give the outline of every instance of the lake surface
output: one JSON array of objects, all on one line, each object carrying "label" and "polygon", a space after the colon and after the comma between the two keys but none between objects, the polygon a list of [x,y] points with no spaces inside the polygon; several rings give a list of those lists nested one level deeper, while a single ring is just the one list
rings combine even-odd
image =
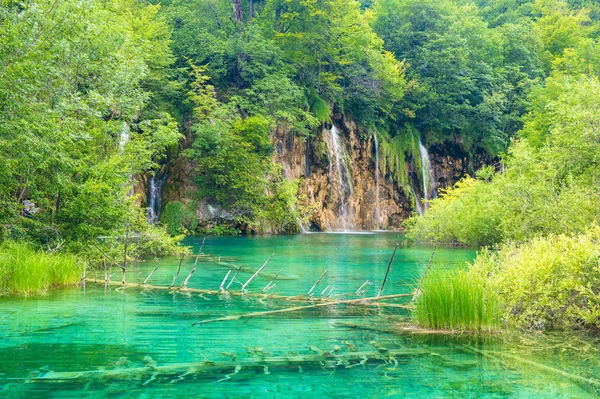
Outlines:
[{"label": "lake surface", "polygon": [[[343,305],[197,325],[192,323],[216,318],[307,304],[251,295],[203,295],[192,292],[113,287],[87,283],[87,287],[59,290],[40,298],[0,298],[0,398],[424,398],[600,398],[600,361],[598,341],[586,336],[537,335],[527,333],[481,337],[415,334],[400,330],[399,324],[411,315],[402,308]],[[356,290],[366,281],[364,296],[377,295],[395,243],[402,240],[397,234],[315,234],[269,237],[207,237],[198,266],[187,287],[216,290],[229,270],[242,269],[229,290],[237,290],[275,252],[262,273],[247,287],[250,294],[258,293],[281,271],[268,293],[282,296],[305,295],[326,268],[328,272],[314,292],[338,299],[356,299]],[[415,287],[431,255],[432,248],[399,247],[383,294],[409,293]],[[170,285],[179,260],[163,259],[136,265],[126,274],[128,282],[142,282],[156,265],[160,266],[147,284]],[[436,250],[433,267],[456,268],[475,258],[474,250]],[[195,258],[184,259],[178,285],[186,278]],[[186,243],[198,249],[201,239],[190,238]],[[402,298],[393,303],[406,303]]]}]

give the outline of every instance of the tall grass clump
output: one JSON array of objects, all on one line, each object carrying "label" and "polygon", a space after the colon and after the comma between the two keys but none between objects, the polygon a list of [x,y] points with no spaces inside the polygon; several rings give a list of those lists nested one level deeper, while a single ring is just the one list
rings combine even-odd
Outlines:
[{"label": "tall grass clump", "polygon": [[491,330],[500,325],[500,308],[497,295],[487,289],[485,279],[479,275],[465,271],[434,271],[423,282],[421,293],[417,299],[415,314],[416,320],[420,326],[428,328],[456,330],[474,330],[478,331]]},{"label": "tall grass clump", "polygon": [[10,241],[0,243],[0,295],[28,295],[45,293],[50,287],[64,286],[77,283],[83,269],[83,264],[76,256],[68,254],[53,254],[38,250],[26,243]]}]

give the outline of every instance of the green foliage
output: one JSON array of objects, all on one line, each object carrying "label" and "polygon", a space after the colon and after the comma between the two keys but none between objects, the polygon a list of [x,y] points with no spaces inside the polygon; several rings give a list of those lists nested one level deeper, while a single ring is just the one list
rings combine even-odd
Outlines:
[{"label": "green foliage", "polygon": [[491,289],[502,299],[504,319],[514,325],[531,330],[542,330],[552,328],[600,328],[600,270],[599,266],[600,252],[600,229],[596,225],[585,233],[573,236],[563,235],[550,235],[544,238],[540,237],[520,245],[510,243],[502,245],[498,251],[482,250],[475,261],[472,272],[488,280]]},{"label": "green foliage", "polygon": [[[506,169],[504,173],[498,173],[488,182],[466,179],[431,202],[430,209],[423,219],[413,219],[408,222],[411,236],[420,240],[428,240],[451,244],[485,245],[508,240],[524,241],[537,235],[584,232],[591,223],[600,221],[600,211],[596,205],[600,199],[600,191],[598,185],[600,165],[597,155],[600,151],[599,111],[600,83],[596,77],[586,76],[571,77],[559,74],[549,79],[544,103],[531,118],[523,134],[531,137],[543,127],[545,132],[537,137],[544,137],[537,146],[530,145],[527,139],[513,144],[505,161]],[[490,177],[486,172],[485,176],[488,181]]]},{"label": "green foliage", "polygon": [[479,331],[490,330],[498,327],[500,323],[500,309],[498,297],[493,292],[489,290],[486,278],[474,273],[463,271],[433,271],[424,280],[421,293],[416,300],[415,318],[419,325],[426,328]]},{"label": "green foliage", "polygon": [[[136,209],[126,195],[133,184],[130,176],[153,167],[168,147],[176,144],[179,137],[175,120],[160,104],[159,97],[171,87],[164,71],[172,61],[167,27],[157,14],[159,7],[130,0],[80,2],[37,0],[24,7],[0,7],[0,64],[0,154],[0,213],[5,237],[17,237],[53,247],[62,243],[72,251],[81,250],[86,241],[113,234],[136,217]],[[38,211],[24,218],[24,200],[33,201]]]},{"label": "green foliage", "polygon": [[258,224],[252,227],[261,232],[267,229],[272,232],[279,233],[297,233],[299,230],[298,222],[306,223],[310,207],[306,207],[302,203],[303,198],[298,197],[300,181],[296,180],[279,179],[273,186],[273,194],[257,213]]},{"label": "green foliage", "polygon": [[195,201],[189,204],[185,204],[179,201],[170,201],[165,206],[161,216],[162,223],[165,224],[167,232],[173,236],[181,234],[187,235],[192,234],[198,229],[198,219],[195,211],[196,205]]},{"label": "green foliage", "polygon": [[405,105],[414,112],[415,118],[404,117],[404,121],[414,123],[418,130],[443,141],[457,134],[461,136],[465,148],[481,147],[494,154],[506,148],[509,139],[520,127],[519,118],[524,112],[521,102],[532,77],[520,71],[533,69],[525,63],[530,59],[519,59],[517,64],[502,53],[503,41],[509,41],[499,31],[490,29],[478,14],[478,8],[471,5],[460,6],[451,1],[380,0],[375,3],[373,25],[376,32],[383,38],[386,48],[394,53],[398,59],[406,59],[410,67],[407,71],[408,77],[418,82],[414,89],[408,92]]},{"label": "green foliage", "polygon": [[0,246],[0,295],[9,294],[23,295],[42,294],[52,287],[71,285],[78,283],[84,268],[84,262],[79,258],[73,255],[58,253],[50,253],[38,250],[25,242],[5,241]]}]

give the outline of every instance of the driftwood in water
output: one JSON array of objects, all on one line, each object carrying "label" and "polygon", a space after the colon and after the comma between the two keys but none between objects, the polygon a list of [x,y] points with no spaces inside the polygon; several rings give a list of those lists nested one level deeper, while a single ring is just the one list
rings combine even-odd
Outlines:
[{"label": "driftwood in water", "polygon": [[160,266],[156,266],[147,277],[143,282],[142,285],[145,285],[149,280],[154,273],[158,268]]},{"label": "driftwood in water", "polygon": [[197,325],[215,322],[237,320],[245,318],[257,317],[299,311],[322,307],[350,304],[357,304],[362,302],[375,301],[379,299],[390,299],[410,296],[413,294],[398,294],[394,295],[390,295],[377,297],[335,301],[329,301],[303,306],[299,306],[275,310],[249,313],[233,316],[229,316],[196,322],[191,325]]},{"label": "driftwood in water", "polygon": [[573,381],[593,385],[596,387],[600,387],[600,380],[596,379],[583,377],[575,374],[572,374],[556,368],[511,354],[503,352],[482,350],[466,345],[462,346],[468,351],[483,355],[492,359],[499,360],[499,357],[515,360],[523,364],[534,367],[541,370],[562,376]]},{"label": "driftwood in water", "polygon": [[247,283],[243,284],[240,290],[240,291],[244,291],[247,286],[252,282],[267,265],[270,260],[274,255],[274,252],[266,261],[262,266],[262,267],[257,270],[246,282]]},{"label": "driftwood in water", "polygon": [[280,269],[270,282],[261,290],[261,293],[265,293],[276,285],[277,284],[273,284],[283,269]]},{"label": "driftwood in water", "polygon": [[314,284],[311,288],[307,294],[307,296],[309,296],[310,297],[313,291],[323,278],[326,274],[329,271],[326,269],[319,278]]},{"label": "driftwood in water", "polygon": [[231,270],[229,270],[222,281],[222,282],[219,287],[220,290],[224,291],[224,285],[228,278],[231,272]]},{"label": "driftwood in water", "polygon": [[173,287],[175,283],[176,279],[177,279],[181,269],[181,265],[184,257],[183,253],[179,261],[178,269],[173,279],[170,287]]},{"label": "driftwood in water", "polygon": [[[180,287],[160,286],[156,285],[143,285],[140,283],[127,283],[123,286],[120,282],[109,281],[107,285],[116,286],[122,286],[126,288],[142,288],[145,290],[152,290],[176,292],[178,291],[190,293],[196,293],[206,295],[215,295],[213,296],[223,295],[223,292],[219,290],[188,288],[183,289]],[[228,293],[228,295],[257,297],[263,299],[271,299],[289,301],[295,301],[308,302],[307,298],[303,296],[284,296],[272,294],[253,293],[234,291]],[[104,284],[103,280],[88,278],[86,278],[86,282],[91,283]]]},{"label": "driftwood in water", "polygon": [[388,265],[385,276],[380,289],[376,298],[377,300],[380,297],[384,289],[393,260],[398,247],[398,243],[396,243],[393,253],[388,264]]},{"label": "driftwood in water", "polygon": [[235,281],[235,279],[240,271],[241,271],[242,267],[243,266],[240,266],[234,275],[229,283],[225,289],[226,290],[228,290],[233,282]]},{"label": "driftwood in water", "polygon": [[[197,254],[199,255],[197,255],[194,263],[192,268],[190,272],[186,278],[181,285],[180,288],[185,288],[192,276],[196,270],[199,257],[200,257],[200,253]],[[204,244],[204,239],[203,242]]]},{"label": "driftwood in water", "polygon": [[257,351],[253,357],[243,358],[232,357],[231,361],[206,361],[181,363],[159,366],[150,358],[145,358],[147,365],[142,367],[123,368],[111,370],[105,369],[65,372],[47,372],[31,380],[35,382],[78,380],[84,381],[105,380],[146,380],[145,385],[162,377],[171,377],[173,382],[183,380],[186,376],[206,374],[211,378],[223,374],[227,376],[221,380],[230,379],[232,375],[237,374],[242,371],[263,371],[268,373],[269,369],[282,368],[289,371],[289,367],[297,367],[299,372],[305,367],[311,366],[330,369],[341,368],[350,368],[371,363],[380,363],[387,364],[394,369],[398,363],[397,358],[410,358],[418,356],[428,356],[432,354],[426,350],[410,349],[389,349],[374,345],[377,350],[340,353],[341,348],[337,347],[327,351],[322,351],[317,348],[311,348],[314,353],[306,354],[292,354],[285,356],[263,356]]},{"label": "driftwood in water", "polygon": [[357,290],[356,292],[355,292],[357,296],[361,296],[365,291],[362,289],[367,285],[372,283],[368,280],[366,280]]},{"label": "driftwood in water", "polygon": [[435,251],[433,251],[430,258],[428,263],[424,274],[419,283],[418,287],[415,291],[414,295],[411,301],[412,303],[416,299],[417,295],[419,295],[423,282],[424,281],[431,266],[431,264]]}]

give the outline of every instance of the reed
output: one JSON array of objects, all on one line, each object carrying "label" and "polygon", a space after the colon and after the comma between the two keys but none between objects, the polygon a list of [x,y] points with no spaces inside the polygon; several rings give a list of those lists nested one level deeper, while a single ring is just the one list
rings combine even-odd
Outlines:
[{"label": "reed", "polygon": [[428,328],[456,330],[474,330],[478,331],[491,330],[499,326],[500,322],[500,307],[497,295],[487,288],[484,277],[465,271],[437,271],[430,274],[427,279],[423,282],[422,291],[416,301],[415,318],[420,326]]},{"label": "reed", "polygon": [[42,294],[52,287],[71,285],[79,281],[83,268],[83,262],[73,255],[67,254],[52,254],[38,250],[26,243],[10,241],[0,243],[0,295],[20,295],[25,296],[35,294]]}]

